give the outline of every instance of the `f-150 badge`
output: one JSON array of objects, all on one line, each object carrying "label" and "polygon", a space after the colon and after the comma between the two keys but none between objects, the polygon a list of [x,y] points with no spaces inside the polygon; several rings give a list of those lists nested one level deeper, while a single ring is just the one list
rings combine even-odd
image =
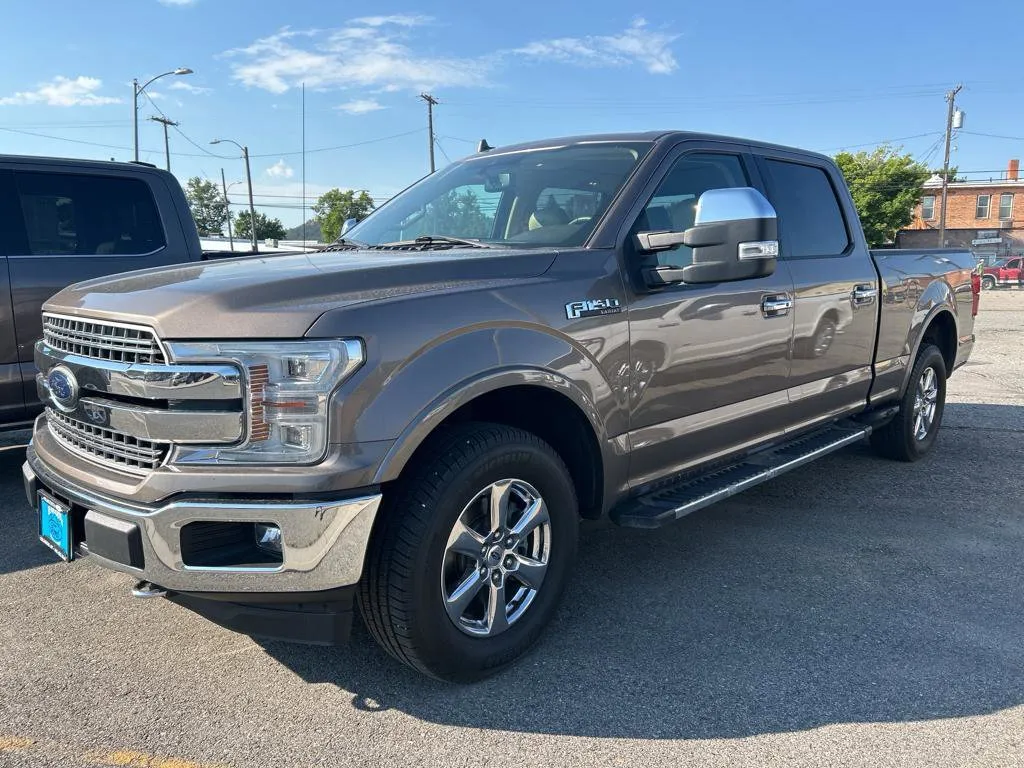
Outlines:
[{"label": "f-150 badge", "polygon": [[619,299],[609,298],[604,299],[584,300],[572,302],[565,305],[566,314],[568,319],[575,319],[612,314],[623,311]]}]

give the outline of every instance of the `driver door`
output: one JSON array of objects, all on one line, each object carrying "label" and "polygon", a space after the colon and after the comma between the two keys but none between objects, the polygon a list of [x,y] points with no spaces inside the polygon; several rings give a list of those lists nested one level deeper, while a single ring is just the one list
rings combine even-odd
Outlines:
[{"label": "driver door", "polygon": [[[785,263],[780,261],[772,275],[728,282],[695,284],[678,283],[651,290],[634,285],[628,309],[632,382],[630,409],[631,484],[635,486],[782,434],[785,426],[793,317],[785,302],[792,300],[793,283]],[[650,186],[623,247],[631,275],[635,273],[635,262],[655,258],[638,250],[636,232],[668,230],[679,233],[693,226],[697,200],[707,190],[734,187],[761,187],[756,167],[742,146],[714,144],[705,148],[691,142],[684,145],[664,163]],[[692,262],[692,248],[682,245],[655,255],[660,265],[683,267]]]}]

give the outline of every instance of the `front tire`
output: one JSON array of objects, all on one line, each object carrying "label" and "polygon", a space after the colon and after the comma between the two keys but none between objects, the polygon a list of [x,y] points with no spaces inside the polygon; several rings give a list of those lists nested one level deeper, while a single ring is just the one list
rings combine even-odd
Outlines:
[{"label": "front tire", "polygon": [[926,344],[920,350],[898,413],[888,424],[872,432],[869,441],[877,453],[886,458],[910,462],[920,459],[932,448],[937,437],[943,415],[946,391],[946,370],[944,358],[936,345]]},{"label": "front tire", "polygon": [[576,495],[568,470],[552,448],[533,434],[503,425],[475,423],[449,429],[430,439],[416,464],[387,492],[371,543],[359,595],[359,606],[372,637],[392,656],[426,675],[452,682],[472,682],[496,673],[523,655],[536,641],[553,616],[571,572],[577,546],[578,514]]},{"label": "front tire", "polygon": [[985,275],[987,276],[983,276],[981,285],[982,289],[987,290],[992,290],[997,287],[997,283],[995,278],[989,275]]}]

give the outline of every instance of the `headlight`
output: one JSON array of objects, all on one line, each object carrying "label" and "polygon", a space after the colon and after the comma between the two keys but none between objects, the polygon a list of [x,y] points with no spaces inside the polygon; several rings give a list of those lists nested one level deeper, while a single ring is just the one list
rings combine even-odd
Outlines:
[{"label": "headlight", "polygon": [[358,339],[332,340],[273,342],[218,342],[169,344],[175,362],[233,362],[243,370],[247,393],[245,405],[248,426],[243,444],[222,448],[180,447],[174,458],[175,463],[312,463],[322,458],[326,450],[328,434],[328,403],[331,392],[354,373],[365,361],[362,344]]}]

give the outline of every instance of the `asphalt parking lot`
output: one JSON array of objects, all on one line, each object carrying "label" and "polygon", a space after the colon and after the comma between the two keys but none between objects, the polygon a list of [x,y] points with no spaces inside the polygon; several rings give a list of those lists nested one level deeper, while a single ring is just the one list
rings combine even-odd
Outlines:
[{"label": "asphalt parking lot", "polygon": [[943,432],[932,456],[914,466],[884,462],[861,444],[655,533],[594,526],[583,532],[580,561],[563,609],[543,641],[523,663],[484,683],[460,688],[428,681],[389,660],[360,626],[348,648],[328,649],[259,642],[227,632],[164,600],[132,600],[130,578],[100,570],[86,560],[63,566],[34,537],[35,518],[23,499],[20,478],[25,433],[0,437],[0,766],[125,766],[151,768],[290,766],[731,765],[1024,766],[1024,442],[1024,291],[985,292],[974,359],[952,379]]}]

